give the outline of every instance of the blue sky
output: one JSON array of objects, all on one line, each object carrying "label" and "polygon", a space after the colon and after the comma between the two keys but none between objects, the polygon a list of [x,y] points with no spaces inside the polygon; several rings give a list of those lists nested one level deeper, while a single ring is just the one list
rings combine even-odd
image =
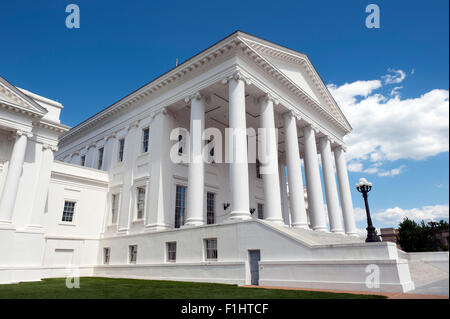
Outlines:
[{"label": "blue sky", "polygon": [[[354,100],[342,109],[350,113],[364,106],[366,101],[381,96],[386,98],[372,105],[372,119],[377,116],[377,106],[389,100],[393,109],[405,111],[411,101],[418,104],[411,122],[420,123],[418,130],[433,137],[429,142],[437,145],[432,151],[425,147],[415,150],[413,145],[399,151],[398,156],[390,156],[392,150],[401,149],[401,134],[409,129],[402,126],[392,133],[398,141],[388,145],[376,140],[377,132],[373,131],[370,136],[362,132],[358,123],[351,122],[355,129],[355,134],[353,152],[361,150],[361,138],[373,138],[373,149],[368,150],[365,158],[352,157],[350,177],[352,186],[363,175],[375,183],[370,199],[372,210],[380,215],[375,221],[376,226],[389,226],[405,214],[413,217],[448,216],[448,145],[448,125],[435,132],[420,121],[422,112],[433,109],[429,118],[448,123],[448,112],[442,111],[448,103],[449,34],[448,1],[374,1],[381,9],[381,29],[369,29],[365,27],[365,8],[372,1],[326,1],[178,1],[59,1],[5,2],[0,2],[0,28],[3,32],[0,44],[0,74],[15,85],[63,103],[65,107],[61,117],[63,123],[73,126],[173,67],[177,58],[182,62],[236,30],[241,30],[307,54],[326,84],[331,86],[338,102]],[[72,2],[79,5],[81,13],[81,29],[70,29],[65,28],[65,7]],[[384,75],[398,76],[400,71],[406,75],[401,81],[389,81]],[[354,191],[353,197],[355,208],[363,207],[360,195]],[[356,114],[345,114],[355,121],[366,121]],[[399,169],[399,173],[380,176],[380,172]],[[346,91],[346,84],[353,84],[351,92]],[[367,90],[368,85],[370,93],[361,95],[360,90]],[[391,94],[393,88],[400,87],[397,94]],[[358,226],[363,227],[365,221],[359,220]],[[420,97],[429,92],[428,99]]]}]

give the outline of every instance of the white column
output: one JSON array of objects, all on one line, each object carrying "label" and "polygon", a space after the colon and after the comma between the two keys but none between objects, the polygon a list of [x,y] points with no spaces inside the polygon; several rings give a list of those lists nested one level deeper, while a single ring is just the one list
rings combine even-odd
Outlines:
[{"label": "white column", "polygon": [[339,146],[334,148],[334,152],[336,168],[339,186],[339,190],[344,223],[345,231],[347,235],[354,236],[358,236],[357,234],[351,195],[347,169],[345,157],[343,148]]},{"label": "white column", "polygon": [[204,143],[202,136],[204,131],[205,113],[205,97],[199,93],[197,93],[185,99],[186,102],[191,102],[190,119],[190,156],[188,176],[187,203],[186,226],[196,226],[205,224],[205,220],[203,211],[204,189],[204,164],[202,155]]},{"label": "white column", "polygon": [[279,167],[280,187],[282,211],[284,223],[288,226],[291,226],[291,221],[289,208],[287,192],[287,188],[286,169],[286,165],[284,162],[280,162]]},{"label": "white column", "polygon": [[20,179],[24,161],[27,143],[27,139],[32,137],[32,133],[19,130],[16,133],[17,135],[9,163],[8,170],[0,202],[0,222],[11,223],[13,211],[17,194]]},{"label": "white column", "polygon": [[289,188],[289,195],[292,227],[299,228],[308,228],[307,218],[305,206],[303,181],[302,178],[301,165],[299,151],[296,118],[292,112],[288,112],[284,114],[285,141],[286,155],[287,168]]},{"label": "white column", "polygon": [[85,166],[91,168],[96,168],[95,163],[95,157],[96,145],[94,144],[87,146],[86,158],[85,161]]},{"label": "white column", "polygon": [[39,175],[39,185],[33,206],[33,211],[31,216],[30,221],[29,227],[42,228],[42,219],[44,212],[45,207],[47,200],[47,196],[50,183],[51,176],[51,172],[54,158],[54,153],[57,149],[57,147],[49,144],[44,144],[42,147],[42,158],[40,170]]},{"label": "white column", "polygon": [[249,187],[248,168],[247,147],[246,124],[245,86],[245,80],[238,71],[234,75],[227,80],[229,84],[229,122],[228,147],[230,158],[228,157],[230,173],[231,208],[230,219],[250,219],[251,215],[249,211]]},{"label": "white column", "polygon": [[263,179],[265,203],[265,214],[264,219],[278,224],[284,224],[281,208],[281,204],[278,165],[277,135],[275,127],[274,110],[273,106],[276,101],[268,94],[258,99],[260,107],[260,128],[263,129],[259,131],[259,157],[261,165],[260,169]]},{"label": "white column", "polygon": [[317,153],[317,148],[315,138],[315,130],[309,125],[303,128],[305,154],[304,161],[307,184],[308,205],[312,230],[323,231],[327,231],[326,220],[324,210],[324,206],[321,183]]},{"label": "white column", "polygon": [[79,153],[77,152],[73,154],[71,158],[71,163],[73,164],[80,165],[81,163],[81,157]]},{"label": "white column", "polygon": [[103,169],[108,172],[114,162],[113,160],[116,153],[115,151],[116,139],[116,134],[114,133],[106,138],[104,149],[103,164]]},{"label": "white column", "polygon": [[320,139],[320,146],[322,165],[322,169],[326,195],[327,207],[331,232],[340,233],[344,233],[342,228],[341,213],[339,206],[339,202],[334,170],[331,149],[330,141],[326,135]]}]

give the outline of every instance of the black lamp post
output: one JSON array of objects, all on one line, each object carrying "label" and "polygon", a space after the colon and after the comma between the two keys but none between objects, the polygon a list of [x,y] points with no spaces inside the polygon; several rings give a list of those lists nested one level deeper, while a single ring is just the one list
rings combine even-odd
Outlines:
[{"label": "black lamp post", "polygon": [[368,202],[368,193],[371,189],[372,187],[372,183],[369,183],[365,178],[361,178],[358,184],[356,184],[356,188],[358,192],[362,193],[364,199],[366,212],[367,220],[368,227],[366,228],[367,232],[367,237],[365,241],[368,242],[380,242],[381,240],[379,236],[377,235],[376,230],[373,226],[371,218],[370,213]]}]

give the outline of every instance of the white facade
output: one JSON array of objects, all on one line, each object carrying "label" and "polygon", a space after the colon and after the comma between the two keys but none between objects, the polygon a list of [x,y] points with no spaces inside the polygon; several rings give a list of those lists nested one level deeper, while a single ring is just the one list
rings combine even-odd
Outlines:
[{"label": "white facade", "polygon": [[[375,264],[380,269],[380,291],[406,291],[413,288],[407,260],[399,258],[395,245],[387,242],[366,244],[357,237],[345,159],[343,137],[351,131],[351,127],[319,77],[307,56],[241,32],[236,32],[68,131],[59,121],[60,104],[16,88],[2,79],[0,90],[0,283],[64,276],[68,265],[76,266],[82,275],[115,276],[250,284],[255,282],[263,285],[366,290],[367,266]],[[253,141],[266,134],[265,152],[258,156],[260,164],[252,160]],[[208,140],[208,154],[213,163],[204,163],[201,148]],[[53,161],[57,138],[62,133],[57,152]],[[305,181],[302,176],[301,157],[304,163]]]}]

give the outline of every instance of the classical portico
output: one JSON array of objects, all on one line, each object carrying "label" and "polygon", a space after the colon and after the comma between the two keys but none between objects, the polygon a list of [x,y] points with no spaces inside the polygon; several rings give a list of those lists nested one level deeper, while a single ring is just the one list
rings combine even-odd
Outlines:
[{"label": "classical portico", "polygon": [[[250,200],[252,196],[249,181],[249,165],[258,160],[264,192],[264,220],[289,227],[344,234],[343,223],[346,235],[356,235],[350,192],[343,151],[343,144],[325,130],[321,130],[313,120],[300,116],[298,111],[280,102],[272,90],[263,90],[254,86],[251,77],[237,67],[232,73],[221,80],[222,87],[217,84],[212,85],[187,96],[184,100],[185,106],[181,102],[167,108],[175,113],[184,108],[189,116],[190,145],[187,206],[185,226],[198,226],[206,224],[206,217],[203,206],[205,190],[205,161],[203,157],[203,148],[208,138],[201,134],[207,126],[206,121],[210,124],[220,122],[224,128],[225,152],[224,165],[228,165],[229,172],[230,210],[227,220],[246,220],[252,218]],[[258,151],[255,159],[249,158],[252,153],[250,142],[252,137],[250,131],[255,132],[258,140]],[[305,203],[304,184],[302,173],[301,159],[303,159],[308,203]],[[287,207],[290,221],[286,224],[283,214],[283,207]],[[289,185],[289,203],[283,203],[288,199],[282,195],[286,190]],[[325,191],[326,203],[322,195],[322,187]],[[280,181],[287,178],[288,184]],[[319,167],[319,153],[322,163]],[[335,183],[337,173],[339,184]],[[321,180],[321,169],[323,177],[324,185]],[[333,162],[336,161],[336,173]],[[308,207],[309,225],[306,207]],[[338,186],[341,197],[338,197]],[[327,221],[326,210],[328,214],[328,226]]]}]

